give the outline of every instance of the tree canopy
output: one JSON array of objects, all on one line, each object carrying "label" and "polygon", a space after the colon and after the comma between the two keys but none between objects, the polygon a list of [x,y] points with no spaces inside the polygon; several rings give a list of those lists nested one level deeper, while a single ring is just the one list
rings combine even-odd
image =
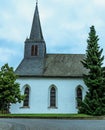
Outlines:
[{"label": "tree canopy", "polygon": [[19,103],[25,98],[23,97],[25,96],[21,95],[19,82],[18,84],[16,81],[17,77],[14,72],[12,67],[8,67],[10,66],[7,64],[5,64],[5,65],[1,67],[0,74],[0,111],[4,111],[9,112],[10,105],[13,103],[14,103],[20,102]]},{"label": "tree canopy", "polygon": [[83,76],[84,83],[85,83],[88,89],[88,90],[84,99],[81,103],[81,107],[79,109],[79,113],[83,113],[93,115],[101,115],[105,114],[105,79],[104,68],[102,66],[104,58],[104,56],[102,56],[103,49],[100,49],[98,42],[99,40],[98,35],[97,37],[96,32],[94,26],[91,26],[90,29],[89,36],[87,40],[88,45],[87,46],[86,55],[82,62],[83,66],[87,69],[88,69],[88,74]]}]

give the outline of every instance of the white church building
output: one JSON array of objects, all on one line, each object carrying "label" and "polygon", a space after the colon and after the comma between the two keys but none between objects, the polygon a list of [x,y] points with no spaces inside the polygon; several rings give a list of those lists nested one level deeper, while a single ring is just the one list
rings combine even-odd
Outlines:
[{"label": "white church building", "polygon": [[26,94],[25,100],[20,103],[14,104],[12,104],[11,109],[11,113],[64,113],[77,113],[79,104],[77,102],[77,98],[81,99],[82,100],[86,94],[87,88],[84,83],[83,78],[83,74],[87,72],[86,71],[81,62],[85,55],[83,54],[48,54],[46,51],[46,44],[43,35],[41,27],[37,2],[34,15],[31,31],[29,38],[26,39],[24,49],[24,57],[23,59],[17,68],[15,72],[18,76],[17,82],[20,83],[20,89],[22,94]]}]

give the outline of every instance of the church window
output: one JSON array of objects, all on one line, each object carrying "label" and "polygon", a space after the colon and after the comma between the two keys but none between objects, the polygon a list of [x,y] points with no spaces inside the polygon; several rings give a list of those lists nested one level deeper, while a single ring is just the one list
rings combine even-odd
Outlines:
[{"label": "church window", "polygon": [[24,91],[25,98],[23,102],[23,106],[25,107],[29,107],[29,87],[26,87]]},{"label": "church window", "polygon": [[38,47],[39,46],[35,45],[35,56],[39,55],[38,54]]},{"label": "church window", "polygon": [[56,91],[55,87],[51,87],[50,92],[50,107],[56,107]]},{"label": "church window", "polygon": [[31,56],[37,56],[38,54],[38,45],[32,45],[31,50]]},{"label": "church window", "polygon": [[78,101],[82,101],[82,87],[80,86],[78,86],[76,91],[77,101],[77,107],[81,106],[80,105],[80,102]]},{"label": "church window", "polygon": [[31,56],[34,56],[34,45],[32,45],[31,50]]}]

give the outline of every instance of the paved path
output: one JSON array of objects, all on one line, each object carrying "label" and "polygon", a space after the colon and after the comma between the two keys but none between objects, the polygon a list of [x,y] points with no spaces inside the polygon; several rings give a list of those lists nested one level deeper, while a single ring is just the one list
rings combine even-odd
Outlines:
[{"label": "paved path", "polygon": [[10,123],[0,122],[0,130],[11,130],[12,126]]},{"label": "paved path", "polygon": [[24,125],[20,123],[16,123],[17,121],[16,120],[14,121],[11,120],[11,122],[8,118],[8,120],[0,120],[0,130],[30,130],[29,127],[24,124]]},{"label": "paved path", "polygon": [[0,119],[0,124],[4,122],[8,124],[10,124],[13,126],[9,129],[8,128],[6,129],[0,129],[0,130],[105,130],[105,120],[57,120],[51,119],[53,120],[47,119]]}]

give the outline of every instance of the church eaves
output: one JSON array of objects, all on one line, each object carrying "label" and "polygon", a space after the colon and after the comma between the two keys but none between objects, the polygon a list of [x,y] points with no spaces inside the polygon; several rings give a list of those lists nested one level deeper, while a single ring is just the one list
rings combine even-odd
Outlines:
[{"label": "church eaves", "polygon": [[38,9],[38,4],[36,1],[36,6],[34,14],[33,21],[31,29],[30,38],[28,39],[33,40],[36,42],[44,41],[44,40],[41,27],[39,14]]}]

